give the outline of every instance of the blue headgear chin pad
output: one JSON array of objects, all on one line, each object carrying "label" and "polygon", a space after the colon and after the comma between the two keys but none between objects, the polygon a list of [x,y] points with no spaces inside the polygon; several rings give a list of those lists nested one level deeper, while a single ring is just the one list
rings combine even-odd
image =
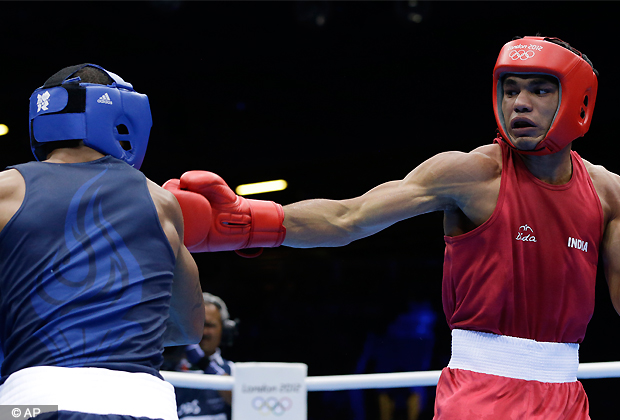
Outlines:
[{"label": "blue headgear chin pad", "polygon": [[[43,143],[66,140],[83,140],[84,144],[102,153],[111,155],[126,162],[137,169],[140,168],[146,152],[152,121],[149,103],[147,96],[136,92],[131,85],[115,74],[107,71],[101,67],[93,64],[85,64],[68,68],[67,75],[63,77],[56,83],[47,83],[31,95],[29,114],[31,147],[36,159],[40,161],[47,158],[41,147]],[[103,70],[113,80],[112,84],[106,85],[87,83],[81,83],[79,78],[70,77],[85,66],[91,66]],[[120,141],[130,145],[126,151]]]}]

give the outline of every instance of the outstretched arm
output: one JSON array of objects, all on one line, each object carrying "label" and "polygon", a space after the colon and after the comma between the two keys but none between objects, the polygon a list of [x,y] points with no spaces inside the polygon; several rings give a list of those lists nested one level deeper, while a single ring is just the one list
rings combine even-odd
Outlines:
[{"label": "outstretched arm", "polygon": [[475,168],[476,157],[470,154],[457,152],[445,152],[437,155],[419,165],[402,180],[387,182],[376,187],[361,196],[345,200],[332,200],[318,199],[303,201],[284,206],[285,217],[284,222],[287,234],[283,245],[300,248],[341,246],[376,233],[397,222],[414,216],[434,211],[445,210],[458,207],[463,195],[480,177]]},{"label": "outstretched arm", "polygon": [[318,199],[299,202],[284,207],[269,201],[254,200],[238,197],[218,175],[205,171],[188,171],[178,179],[170,180],[163,186],[176,196],[182,208],[188,235],[184,240],[190,252],[208,252],[284,245],[303,248],[340,246],[373,234],[401,220],[432,211],[459,211],[474,224],[481,224],[492,213],[498,193],[501,170],[501,152],[498,145],[486,145],[469,153],[447,152],[437,155],[421,164],[402,180],[387,182],[358,197],[345,200],[332,200]]}]

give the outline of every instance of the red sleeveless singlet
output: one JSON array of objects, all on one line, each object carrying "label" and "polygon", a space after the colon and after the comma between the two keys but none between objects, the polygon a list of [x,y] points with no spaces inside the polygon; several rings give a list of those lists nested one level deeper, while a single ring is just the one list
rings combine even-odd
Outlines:
[{"label": "red sleeveless singlet", "polygon": [[472,231],[456,237],[444,237],[446,243],[442,292],[443,308],[450,328],[479,331],[549,342],[581,343],[594,309],[595,284],[599,248],[603,232],[603,215],[600,201],[583,162],[576,152],[571,151],[573,173],[570,181],[563,185],[550,185],[539,180],[530,173],[516,153],[503,142],[499,142],[502,152],[502,168],[500,192],[495,209],[490,219]]}]

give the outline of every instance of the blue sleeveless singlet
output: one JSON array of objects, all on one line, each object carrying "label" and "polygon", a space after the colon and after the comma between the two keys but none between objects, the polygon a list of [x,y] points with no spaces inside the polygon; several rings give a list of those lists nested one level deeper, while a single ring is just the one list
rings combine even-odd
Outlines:
[{"label": "blue sleeveless singlet", "polygon": [[108,156],[92,162],[67,164],[32,162],[11,167],[18,170],[25,180],[26,191],[22,206],[0,233],[0,343],[4,354],[0,384],[12,373],[30,366],[96,367],[133,372],[146,372],[160,377],[158,371],[163,359],[163,334],[168,316],[175,257],[161,226],[143,174],[120,160]]}]

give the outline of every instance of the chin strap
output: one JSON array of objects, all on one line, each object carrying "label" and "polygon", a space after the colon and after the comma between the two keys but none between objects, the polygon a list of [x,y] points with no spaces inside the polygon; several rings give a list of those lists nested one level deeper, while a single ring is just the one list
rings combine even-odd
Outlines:
[{"label": "chin strap", "polygon": [[[538,149],[527,151],[518,149],[509,141],[503,137],[498,129],[496,129],[496,136],[493,143],[498,143],[502,141],[506,144],[517,153],[529,155],[541,155],[550,154],[549,149],[545,147]],[[541,143],[545,140],[543,139]]]}]

